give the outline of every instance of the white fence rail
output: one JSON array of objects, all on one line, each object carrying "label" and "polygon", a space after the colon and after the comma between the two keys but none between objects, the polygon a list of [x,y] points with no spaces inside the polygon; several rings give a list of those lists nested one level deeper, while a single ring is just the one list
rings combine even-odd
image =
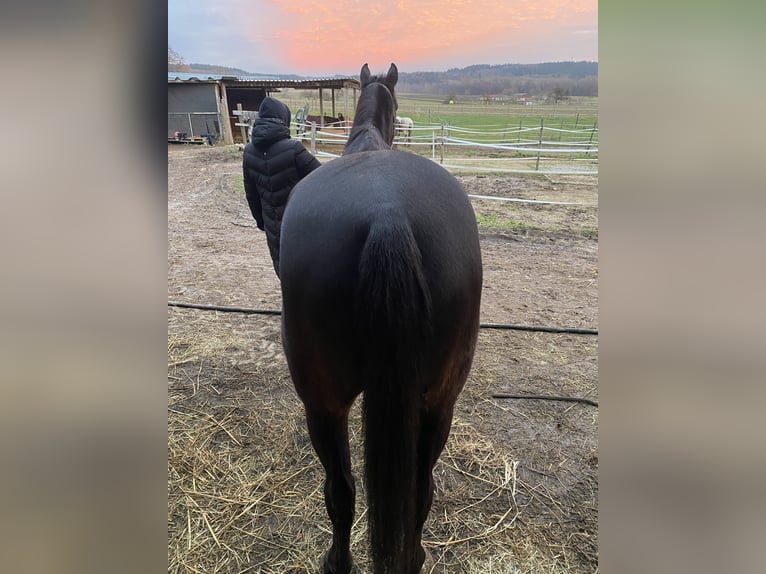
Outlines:
[{"label": "white fence rail", "polygon": [[[540,126],[532,127],[469,129],[445,125],[414,126],[410,136],[397,135],[394,141],[394,149],[406,149],[427,156],[449,169],[475,172],[528,173],[567,175],[598,175],[598,128],[566,129],[545,126],[542,119]],[[311,152],[320,157],[331,158],[339,156],[347,140],[351,125],[349,121],[322,127],[311,123],[293,125],[297,137],[310,142]]]}]

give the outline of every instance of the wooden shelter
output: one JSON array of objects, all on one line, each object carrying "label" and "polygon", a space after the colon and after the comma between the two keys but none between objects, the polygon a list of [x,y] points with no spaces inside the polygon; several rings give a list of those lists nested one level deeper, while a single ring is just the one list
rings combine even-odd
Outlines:
[{"label": "wooden shelter", "polygon": [[[235,129],[239,118],[235,110],[257,110],[265,97],[288,88],[304,90],[319,90],[320,117],[325,115],[325,91],[330,91],[330,115],[336,116],[336,96],[339,90],[342,95],[342,110],[345,117],[350,117],[349,111],[355,109],[360,83],[358,79],[349,77],[286,79],[268,76],[242,77],[193,73],[168,72],[168,138],[172,140],[177,132],[194,138],[204,134],[213,134],[217,140],[229,144],[245,141],[246,137],[244,130]],[[349,92],[353,98],[349,102]]]}]

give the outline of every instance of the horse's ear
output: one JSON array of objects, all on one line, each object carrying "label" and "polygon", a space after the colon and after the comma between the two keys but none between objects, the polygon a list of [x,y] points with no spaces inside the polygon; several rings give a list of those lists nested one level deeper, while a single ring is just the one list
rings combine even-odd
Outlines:
[{"label": "horse's ear", "polygon": [[369,68],[367,63],[365,63],[362,68],[360,74],[360,78],[361,86],[364,87],[369,81],[371,76]]},{"label": "horse's ear", "polygon": [[387,73],[386,80],[387,85],[391,88],[395,87],[398,80],[398,70],[397,66],[393,63],[391,63],[390,67]]}]

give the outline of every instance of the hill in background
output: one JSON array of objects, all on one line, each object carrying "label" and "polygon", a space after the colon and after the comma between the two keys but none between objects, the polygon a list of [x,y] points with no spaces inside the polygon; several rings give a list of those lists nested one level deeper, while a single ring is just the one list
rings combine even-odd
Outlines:
[{"label": "hill in background", "polygon": [[[257,77],[272,78],[276,75],[250,72],[237,68],[214,65],[192,63],[187,65],[187,70],[171,70],[169,65],[169,71],[183,71],[192,73],[196,73],[216,75],[245,76],[259,78]],[[304,78],[294,74],[278,74],[281,79],[296,80]]]},{"label": "hill in background", "polygon": [[582,62],[555,62],[531,64],[474,65],[463,68],[450,69],[444,72],[426,72],[400,73],[397,89],[403,93],[409,93],[438,95],[443,94],[480,96],[484,95],[517,94],[542,95],[556,92],[570,96],[598,96],[598,62]]},{"label": "hill in background", "polygon": [[[400,72],[397,90],[401,93],[411,94],[469,96],[528,94],[534,96],[557,93],[568,96],[598,96],[598,62],[580,61],[576,62],[553,62],[530,64],[473,65],[462,68],[455,68],[440,72]],[[168,52],[168,71],[259,77],[272,77],[275,75],[250,72],[237,68],[207,64],[187,63],[169,47]],[[306,77],[293,74],[279,74],[279,78],[300,80]]]}]

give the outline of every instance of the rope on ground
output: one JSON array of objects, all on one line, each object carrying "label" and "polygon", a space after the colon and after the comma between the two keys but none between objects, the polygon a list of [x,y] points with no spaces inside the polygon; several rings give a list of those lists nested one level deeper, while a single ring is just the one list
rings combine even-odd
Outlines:
[{"label": "rope on ground", "polygon": [[[564,327],[534,326],[511,324],[503,324],[481,323],[479,328],[488,329],[497,329],[557,333],[579,334],[592,335],[598,335],[598,330],[594,329],[588,329]],[[281,310],[256,309],[240,307],[187,303],[168,301],[168,307],[175,307],[224,312],[248,314],[256,314],[277,316],[281,315]]]},{"label": "rope on ground", "polygon": [[539,400],[558,401],[583,403],[597,407],[599,406],[597,402],[586,398],[562,396],[536,395],[522,395],[499,393],[495,393],[490,396],[499,399],[530,399]]},{"label": "rope on ground", "polygon": [[530,326],[515,324],[500,324],[482,323],[479,327],[487,329],[502,329],[509,330],[530,331],[554,333],[582,334],[589,335],[598,335],[598,329],[591,329],[567,327],[534,326]]},{"label": "rope on ground", "polygon": [[277,315],[281,315],[281,311],[277,310],[265,310],[231,306],[224,306],[176,302],[168,301],[168,307],[175,307],[217,311],[224,312],[248,314]]}]

